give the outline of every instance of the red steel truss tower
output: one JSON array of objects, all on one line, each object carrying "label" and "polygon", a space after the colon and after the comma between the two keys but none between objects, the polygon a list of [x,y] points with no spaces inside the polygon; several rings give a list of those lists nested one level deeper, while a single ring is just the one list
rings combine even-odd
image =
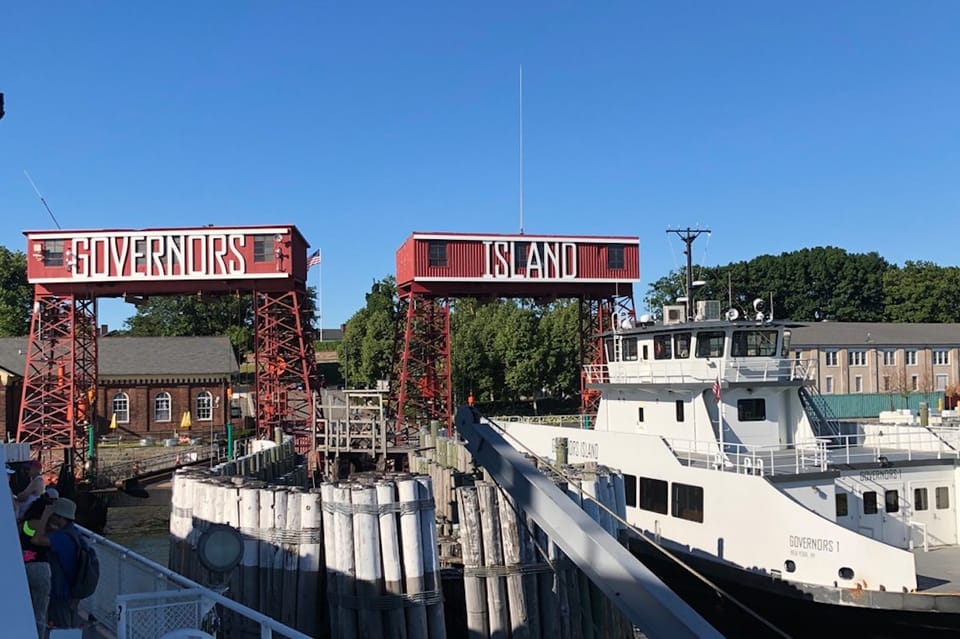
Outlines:
[{"label": "red steel truss tower", "polygon": [[88,424],[93,429],[97,379],[96,300],[105,297],[142,298],[167,295],[253,295],[255,307],[255,346],[258,434],[273,434],[277,428],[296,434],[301,449],[306,447],[301,441],[310,418],[310,398],[317,383],[311,326],[305,315],[308,244],[294,225],[140,229],[27,231],[28,279],[35,289],[17,439],[35,446],[35,454],[50,470],[62,460],[79,463],[84,457]]}]

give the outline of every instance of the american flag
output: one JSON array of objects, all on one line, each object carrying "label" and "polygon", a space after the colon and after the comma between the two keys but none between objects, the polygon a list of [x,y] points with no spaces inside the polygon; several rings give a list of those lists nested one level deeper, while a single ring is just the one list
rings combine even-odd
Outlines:
[{"label": "american flag", "polygon": [[321,264],[321,258],[320,249],[317,249],[314,253],[309,256],[307,262],[307,267],[308,269]]},{"label": "american flag", "polygon": [[712,388],[713,392],[716,402],[720,403],[721,395],[721,388],[720,381],[718,378],[714,383]]}]

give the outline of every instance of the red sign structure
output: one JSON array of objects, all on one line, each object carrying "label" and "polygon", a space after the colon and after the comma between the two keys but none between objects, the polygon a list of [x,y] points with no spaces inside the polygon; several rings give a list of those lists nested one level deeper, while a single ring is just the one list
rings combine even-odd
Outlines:
[{"label": "red sign structure", "polygon": [[255,313],[255,349],[258,435],[270,435],[279,427],[302,436],[308,432],[311,390],[316,388],[316,370],[309,318],[304,317],[308,244],[294,225],[265,226],[37,231],[27,231],[27,275],[35,294],[18,430],[18,441],[35,444],[47,466],[57,462],[55,451],[63,449],[83,454],[87,439],[82,432],[96,422],[91,413],[96,386],[96,299],[109,296],[137,300],[160,295],[198,295],[253,294]]},{"label": "red sign structure", "polygon": [[[449,300],[456,297],[557,299],[572,298],[580,301],[580,361],[585,364],[603,363],[603,351],[599,333],[609,328],[612,321],[635,316],[631,285],[639,278],[639,241],[638,237],[474,234],[414,232],[396,253],[397,284],[404,321],[401,355],[394,374],[398,431],[411,418],[436,419],[449,424],[452,413],[452,395],[450,371]],[[588,414],[595,411],[596,392],[586,386],[590,380],[582,380],[582,410]]]}]

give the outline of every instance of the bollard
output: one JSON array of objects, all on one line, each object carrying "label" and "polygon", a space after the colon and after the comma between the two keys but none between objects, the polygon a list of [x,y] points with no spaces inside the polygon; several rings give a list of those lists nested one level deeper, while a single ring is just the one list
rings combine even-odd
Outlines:
[{"label": "bollard", "polygon": [[556,462],[558,466],[563,466],[568,464],[568,438],[555,438],[555,450]]}]

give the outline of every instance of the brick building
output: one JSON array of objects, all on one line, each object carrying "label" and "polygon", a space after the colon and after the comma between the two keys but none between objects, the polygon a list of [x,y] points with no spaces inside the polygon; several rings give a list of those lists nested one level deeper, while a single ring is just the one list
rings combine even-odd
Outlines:
[{"label": "brick building", "polygon": [[[232,346],[226,337],[100,337],[98,341],[98,387],[94,414],[98,436],[108,434],[111,420],[115,415],[118,433],[134,436],[168,437],[188,429],[181,428],[185,414],[189,412],[189,432],[201,436],[223,433],[231,415],[227,391],[239,371]],[[15,437],[22,390],[27,338],[0,338],[0,416],[9,436]]]},{"label": "brick building", "polygon": [[941,391],[960,383],[960,324],[821,322],[793,328],[791,349],[795,357],[805,362],[815,362],[818,389],[823,394],[891,393],[904,395],[914,392],[928,393]]}]

